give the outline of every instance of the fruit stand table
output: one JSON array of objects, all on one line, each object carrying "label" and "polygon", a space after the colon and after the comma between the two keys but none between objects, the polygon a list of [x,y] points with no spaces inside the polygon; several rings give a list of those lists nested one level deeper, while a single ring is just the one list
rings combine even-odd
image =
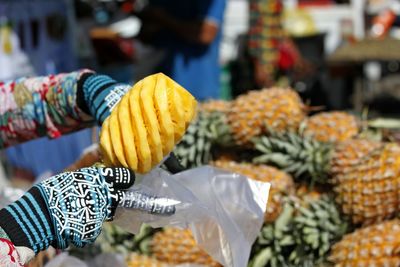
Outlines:
[{"label": "fruit stand table", "polygon": [[352,75],[355,77],[354,86],[353,104],[356,111],[361,111],[365,102],[368,92],[367,86],[369,81],[366,77],[364,69],[366,63],[371,62],[375,62],[384,63],[400,61],[400,40],[389,38],[382,39],[366,39],[353,43],[348,43],[340,47],[327,58],[328,67],[333,75],[346,76]]}]

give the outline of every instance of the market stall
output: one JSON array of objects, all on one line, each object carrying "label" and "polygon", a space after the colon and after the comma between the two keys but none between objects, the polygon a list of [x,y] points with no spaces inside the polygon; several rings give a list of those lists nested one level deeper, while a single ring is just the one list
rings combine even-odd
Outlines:
[{"label": "market stall", "polygon": [[[19,13],[15,3],[0,1],[0,14],[16,14],[12,22],[0,20],[1,56],[10,56],[10,40],[17,40],[14,50],[25,54],[27,70],[49,76],[18,79],[28,73],[11,75],[13,80],[0,85],[0,128],[0,147],[7,147],[47,135],[50,139],[64,138],[65,144],[56,146],[56,153],[63,161],[52,155],[50,147],[42,144],[36,153],[22,152],[16,147],[0,156],[0,259],[6,243],[13,258],[34,258],[25,265],[30,267],[93,266],[144,267],[149,266],[172,267],[283,267],[400,266],[400,143],[399,94],[400,78],[399,4],[394,1],[289,1],[251,0],[209,1],[212,8],[207,9],[202,1],[197,8],[182,0],[178,6],[142,1],[37,1],[18,2],[31,8]],[[73,69],[79,60],[72,48],[73,25],[80,25],[85,47],[80,62],[94,68],[55,75]],[[24,173],[32,163],[42,167],[41,161],[58,166],[54,174],[40,175],[43,171]],[[145,77],[136,79],[140,69],[140,60],[148,64]],[[60,136],[89,127],[85,134]],[[80,6],[76,22],[70,8]],[[200,84],[208,90],[197,90]]]}]

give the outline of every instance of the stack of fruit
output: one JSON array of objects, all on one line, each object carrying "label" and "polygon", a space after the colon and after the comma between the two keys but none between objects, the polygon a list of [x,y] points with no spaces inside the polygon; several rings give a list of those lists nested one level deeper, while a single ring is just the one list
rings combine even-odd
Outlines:
[{"label": "stack of fruit", "polygon": [[[192,121],[180,142],[175,146],[174,151],[185,167],[190,168],[208,164],[258,180],[272,183],[263,227],[253,247],[249,266],[400,266],[400,238],[400,221],[396,218],[400,211],[400,145],[382,140],[371,140],[365,133],[365,125],[361,119],[347,112],[320,112],[308,117],[306,106],[296,92],[290,89],[272,88],[250,92],[230,102],[212,101],[200,104],[196,118]],[[126,254],[129,266],[172,266],[185,263],[209,266],[220,265],[197,246],[190,231],[169,228],[156,232],[147,232],[144,239],[118,234],[118,239],[134,240]],[[111,142],[114,136],[104,135],[102,148],[108,160],[124,166],[129,163],[123,148],[127,145]],[[139,172],[154,165],[152,161],[138,151],[136,162]],[[165,122],[157,112],[160,132],[159,141],[173,133],[163,132]],[[154,148],[145,155],[162,157],[170,148],[172,142],[157,154]],[[108,123],[118,125],[118,118],[111,117]],[[129,101],[141,101],[138,96],[130,95]],[[182,117],[185,124],[190,120],[193,114]],[[143,170],[138,165],[146,159],[148,163]],[[180,138],[184,124],[175,136]],[[118,110],[122,113],[125,102]],[[148,93],[155,96],[156,91]],[[121,136],[128,134],[121,131]],[[110,246],[118,247],[116,243]]]},{"label": "stack of fruit", "polygon": [[[210,128],[224,128],[223,134],[211,136],[208,142],[218,145],[192,147],[194,155],[208,154],[207,158],[189,166],[209,164],[259,180],[271,182],[272,187],[264,226],[254,246],[250,266],[324,266],[329,263],[338,266],[399,266],[400,252],[397,245],[397,231],[400,226],[395,218],[400,210],[400,172],[400,148],[398,144],[368,139],[361,119],[347,112],[322,112],[307,117],[307,108],[295,91],[288,89],[273,88],[248,93],[227,104],[222,108],[221,102],[207,102],[204,114],[219,114],[218,122],[205,115],[203,124]],[[183,138],[199,139],[193,134],[203,131],[205,127],[198,124]],[[320,190],[319,197],[310,199],[311,190]],[[304,188],[304,183],[310,192],[303,194],[294,188]],[[178,144],[176,148],[181,150],[179,154],[184,156],[182,144]],[[361,230],[357,229],[364,226],[369,226]]]}]

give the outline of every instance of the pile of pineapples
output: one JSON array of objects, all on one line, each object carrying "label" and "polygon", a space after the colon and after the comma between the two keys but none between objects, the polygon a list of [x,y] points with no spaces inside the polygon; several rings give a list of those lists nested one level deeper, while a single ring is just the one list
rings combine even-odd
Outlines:
[{"label": "pile of pineapples", "polygon": [[[265,216],[265,222],[253,247],[249,263],[251,267],[273,266],[400,266],[400,222],[397,218],[400,208],[400,145],[382,140],[372,140],[366,132],[367,128],[361,119],[347,112],[319,112],[309,117],[307,107],[295,91],[283,88],[271,88],[250,92],[232,101],[211,101],[200,104],[198,115],[188,128],[180,143],[175,147],[174,152],[186,168],[190,168],[208,164],[258,180],[271,182],[271,190]],[[221,266],[196,245],[189,230],[167,228],[148,236],[144,245],[140,244],[136,247],[146,247],[145,251],[136,249],[127,258],[128,266],[173,266],[184,263],[190,263],[208,266]]]}]

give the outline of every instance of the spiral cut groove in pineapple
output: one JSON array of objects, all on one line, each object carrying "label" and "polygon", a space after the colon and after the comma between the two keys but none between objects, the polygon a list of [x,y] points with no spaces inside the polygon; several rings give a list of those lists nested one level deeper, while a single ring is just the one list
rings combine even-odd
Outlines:
[{"label": "spiral cut groove in pineapple", "polygon": [[147,77],[135,84],[131,90],[124,96],[103,124],[100,135],[100,147],[103,159],[106,165],[121,166],[129,168],[139,173],[146,173],[162,161],[163,157],[170,153],[175,145],[183,136],[189,124],[195,115],[197,103],[193,96],[181,86],[168,77],[163,74],[159,73]]}]

